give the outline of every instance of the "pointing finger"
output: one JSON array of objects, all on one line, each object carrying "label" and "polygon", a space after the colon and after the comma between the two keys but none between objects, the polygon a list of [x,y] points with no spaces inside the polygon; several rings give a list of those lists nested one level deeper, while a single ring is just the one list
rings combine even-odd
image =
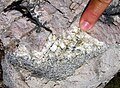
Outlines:
[{"label": "pointing finger", "polygon": [[88,6],[84,12],[83,13],[80,19],[80,28],[85,31],[86,31],[92,28],[95,24],[101,15],[108,6],[112,1],[113,0],[91,0],[88,5]]}]

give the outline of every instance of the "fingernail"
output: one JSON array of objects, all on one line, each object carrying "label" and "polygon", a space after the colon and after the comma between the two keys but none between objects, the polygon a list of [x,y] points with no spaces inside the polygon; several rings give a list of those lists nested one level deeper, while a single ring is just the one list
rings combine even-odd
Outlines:
[{"label": "fingernail", "polygon": [[90,29],[91,27],[90,23],[86,21],[82,21],[84,22],[81,22],[81,29],[86,31]]}]

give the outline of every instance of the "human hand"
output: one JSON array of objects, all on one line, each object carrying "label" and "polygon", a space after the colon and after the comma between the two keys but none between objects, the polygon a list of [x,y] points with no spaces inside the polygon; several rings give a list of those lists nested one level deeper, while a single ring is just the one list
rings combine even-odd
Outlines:
[{"label": "human hand", "polygon": [[80,19],[80,28],[84,31],[86,31],[92,28],[95,24],[101,15],[108,6],[112,1],[113,0],[90,0],[88,6],[87,7],[83,13]]}]

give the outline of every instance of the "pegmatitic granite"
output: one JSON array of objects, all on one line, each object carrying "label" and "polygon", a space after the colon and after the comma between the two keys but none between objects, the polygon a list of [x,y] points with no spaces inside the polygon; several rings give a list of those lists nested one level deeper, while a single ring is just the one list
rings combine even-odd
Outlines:
[{"label": "pegmatitic granite", "polygon": [[[15,0],[5,0],[0,2],[0,38],[4,44],[5,50],[5,59],[2,60],[3,76],[4,81],[5,85],[11,88],[103,88],[110,79],[117,73],[120,68],[120,24],[120,17],[118,13],[120,9],[119,8],[119,4],[120,4],[119,0],[115,0],[108,8],[103,14],[93,29],[87,32],[81,31],[78,24],[79,23],[79,19],[84,9],[87,4],[88,0],[29,0],[24,0],[18,5],[25,7],[30,13],[33,19],[30,18],[19,11],[15,10],[11,10],[4,12],[3,10]],[[45,27],[52,31],[52,33],[44,28]],[[115,13],[110,12],[110,8]],[[35,18],[36,22],[33,21]],[[22,10],[26,11],[26,9]]]}]

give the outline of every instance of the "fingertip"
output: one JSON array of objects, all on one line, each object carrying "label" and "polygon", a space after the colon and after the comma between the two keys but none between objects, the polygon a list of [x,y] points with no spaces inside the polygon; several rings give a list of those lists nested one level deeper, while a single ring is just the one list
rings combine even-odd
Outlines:
[{"label": "fingertip", "polygon": [[86,20],[83,19],[79,21],[81,22],[79,23],[80,27],[81,30],[86,31],[90,30],[92,28],[92,24]]}]

